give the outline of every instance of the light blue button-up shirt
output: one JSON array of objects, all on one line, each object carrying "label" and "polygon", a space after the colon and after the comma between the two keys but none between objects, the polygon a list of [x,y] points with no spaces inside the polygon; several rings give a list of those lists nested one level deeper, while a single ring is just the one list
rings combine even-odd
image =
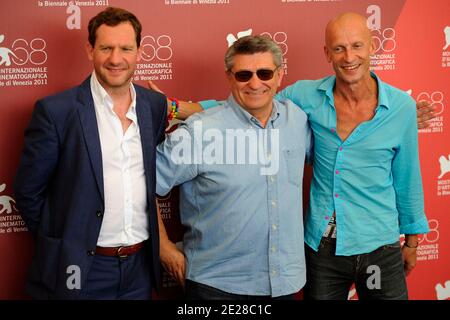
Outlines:
[{"label": "light blue button-up shirt", "polygon": [[[157,147],[157,193],[165,196],[175,185],[180,185],[180,208],[181,222],[186,228],[183,241],[183,249],[187,260],[186,278],[230,293],[248,295],[270,295],[274,297],[298,292],[305,285],[304,237],[302,218],[302,181],[305,156],[309,156],[311,136],[305,113],[290,101],[274,102],[274,109],[264,129],[258,121],[235,102],[231,95],[227,102],[218,107],[192,116]],[[258,157],[263,156],[262,161],[250,161],[250,155],[255,155],[254,144],[241,142],[229,147],[230,133],[241,136],[250,132],[263,139],[256,140]],[[212,142],[222,140],[223,147],[212,151]],[[239,161],[239,149],[246,150],[246,161]],[[278,170],[263,170],[276,161]]]},{"label": "light blue button-up shirt", "polygon": [[[314,171],[310,195],[310,204],[305,224],[305,242],[316,251],[333,211],[336,213],[337,233],[336,255],[351,255],[371,252],[381,246],[398,241],[400,234],[421,234],[430,231],[424,211],[423,193],[418,152],[418,140],[415,101],[405,93],[383,82],[373,73],[378,85],[378,104],[374,118],[360,124],[345,141],[341,140],[336,131],[336,115],[333,92],[336,79],[334,75],[314,81],[302,80],[286,88],[277,95],[278,100],[288,98],[303,109],[308,117],[314,137]],[[204,108],[213,105],[208,101],[201,104]]]},{"label": "light blue button-up shirt", "polygon": [[337,238],[336,255],[351,255],[371,252],[381,246],[398,241],[400,234],[421,234],[429,231],[427,220],[424,211],[424,202],[418,150],[418,136],[415,101],[404,92],[381,81],[376,75],[372,74],[378,84],[378,102],[373,119],[358,125],[346,140],[342,141],[336,131],[336,113],[333,94],[336,78],[332,76],[314,81],[299,81],[283,90],[279,95],[280,98],[288,98],[300,105],[307,114],[315,138],[314,165],[314,173],[311,187],[310,204],[305,225],[305,242],[316,251],[332,213],[336,212]]}]

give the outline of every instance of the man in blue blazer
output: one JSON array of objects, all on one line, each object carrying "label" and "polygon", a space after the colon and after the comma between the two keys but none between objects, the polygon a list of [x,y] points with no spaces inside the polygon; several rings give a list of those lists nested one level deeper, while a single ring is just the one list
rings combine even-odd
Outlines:
[{"label": "man in blue blazer", "polygon": [[91,19],[88,28],[90,41],[86,45],[87,56],[94,64],[94,73],[79,86],[38,101],[25,134],[25,144],[15,182],[15,194],[17,205],[35,240],[36,246],[27,284],[27,291],[35,299],[150,299],[152,290],[159,278],[159,244],[155,192],[155,147],[164,135],[167,107],[166,99],[163,95],[132,84],[131,79],[140,56],[141,25],[133,13],[117,8],[108,8]]}]

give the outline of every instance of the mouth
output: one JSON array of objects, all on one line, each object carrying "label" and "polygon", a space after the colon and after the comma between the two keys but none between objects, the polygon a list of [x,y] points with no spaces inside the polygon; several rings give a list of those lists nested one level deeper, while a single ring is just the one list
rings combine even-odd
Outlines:
[{"label": "mouth", "polygon": [[112,74],[117,74],[121,73],[125,71],[125,69],[121,67],[106,67],[107,70]]},{"label": "mouth", "polygon": [[265,90],[249,91],[244,92],[246,96],[247,95],[251,97],[255,97],[263,95],[267,93],[268,91],[266,88]]},{"label": "mouth", "polygon": [[360,65],[361,64],[351,64],[353,65],[348,65],[340,66],[340,68],[346,71],[352,71],[357,69]]}]

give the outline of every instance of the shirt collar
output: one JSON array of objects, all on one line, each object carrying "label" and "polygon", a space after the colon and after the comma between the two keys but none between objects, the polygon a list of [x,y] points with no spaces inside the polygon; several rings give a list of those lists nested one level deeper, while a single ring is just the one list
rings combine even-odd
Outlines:
[{"label": "shirt collar", "polygon": [[[101,106],[105,106],[111,110],[113,109],[113,104],[112,99],[103,87],[98,80],[94,71],[92,74],[90,83],[91,87],[92,94],[95,100],[99,102]],[[127,115],[131,116],[135,121],[136,109],[136,92],[133,84],[130,82],[130,89],[132,101],[129,109]]]},{"label": "shirt collar", "polygon": [[[382,106],[386,108],[387,109],[389,109],[389,107],[387,95],[385,88],[385,84],[381,80],[375,73],[371,72],[371,76],[377,81],[378,93],[378,106]],[[329,76],[318,88],[318,90],[325,91],[326,96],[330,99],[330,100],[333,106],[334,104],[334,98],[333,91],[336,81],[336,77],[334,74],[333,76]]]},{"label": "shirt collar", "polygon": [[378,105],[381,106],[386,107],[384,108],[389,109],[389,102],[384,82],[382,81],[381,80],[375,73],[371,72],[371,76],[377,81],[378,93]]},{"label": "shirt collar", "polygon": [[[232,108],[235,112],[238,117],[243,121],[247,123],[256,124],[261,127],[260,122],[260,121],[248,112],[241,106],[237,103],[232,94],[231,93],[227,100],[227,102]],[[273,106],[270,117],[269,116],[269,121],[276,121],[280,115],[278,103],[274,98],[273,101]]]}]

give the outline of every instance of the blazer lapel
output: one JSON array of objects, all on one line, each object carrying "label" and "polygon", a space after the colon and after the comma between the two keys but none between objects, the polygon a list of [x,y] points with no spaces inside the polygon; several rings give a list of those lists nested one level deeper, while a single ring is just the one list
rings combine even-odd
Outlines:
[{"label": "blazer lapel", "polygon": [[90,77],[84,81],[80,87],[78,96],[78,100],[81,102],[82,106],[78,111],[80,122],[82,128],[91,164],[102,200],[104,200],[103,170],[102,167],[102,158],[100,141],[94,103],[90,87]]},{"label": "blazer lapel", "polygon": [[[152,153],[155,147],[155,144],[153,132],[153,127],[151,113],[151,106],[148,106],[148,101],[143,99],[142,95],[140,95],[138,90],[136,90],[136,111],[137,115],[142,147],[144,166],[145,171],[148,173],[152,171],[150,167],[151,165]],[[148,184],[149,174],[146,175],[147,185],[147,190],[150,190]]]}]

